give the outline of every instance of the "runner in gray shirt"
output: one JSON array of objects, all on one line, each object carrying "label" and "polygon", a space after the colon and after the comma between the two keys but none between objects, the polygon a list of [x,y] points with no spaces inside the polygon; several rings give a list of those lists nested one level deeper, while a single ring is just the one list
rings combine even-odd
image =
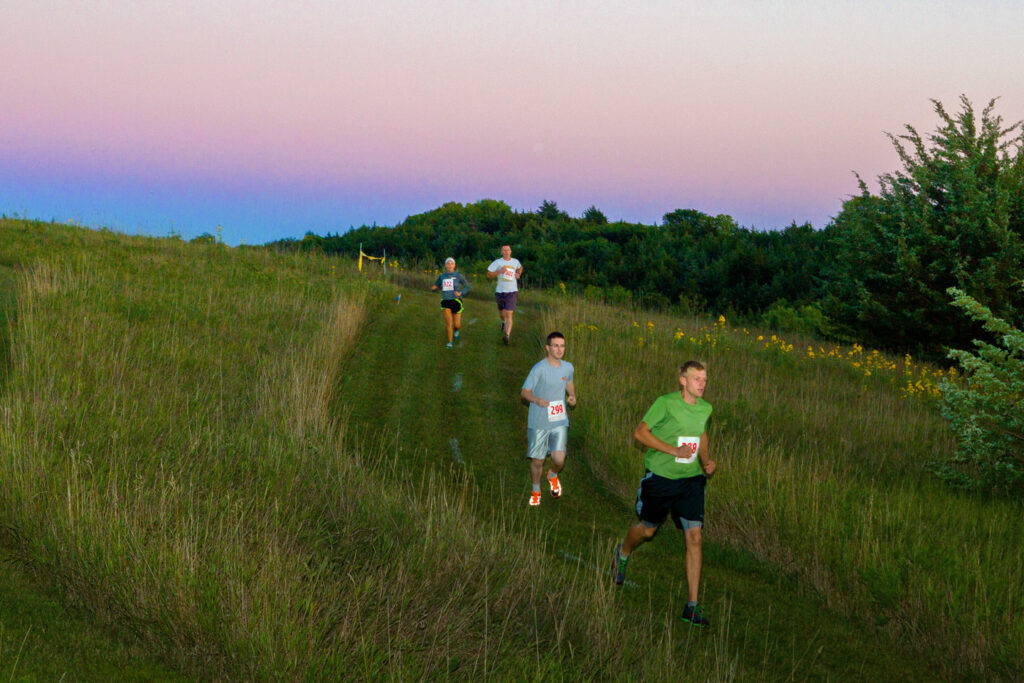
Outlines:
[{"label": "runner in gray shirt", "polygon": [[445,260],[445,271],[438,276],[431,288],[434,292],[440,290],[442,294],[441,306],[444,312],[447,338],[446,348],[453,349],[453,339],[458,340],[460,335],[461,319],[463,309],[462,296],[469,291],[470,287],[468,282],[463,275],[455,270],[456,264],[454,259],[450,257]]},{"label": "runner in gray shirt", "polygon": [[575,406],[577,402],[574,381],[574,370],[572,364],[563,359],[566,346],[564,336],[559,332],[551,332],[546,339],[546,357],[533,366],[521,389],[521,397],[530,404],[529,408],[527,432],[532,488],[529,504],[535,506],[540,504],[541,494],[541,476],[545,459],[550,452],[551,466],[547,474],[552,496],[556,498],[561,495],[562,489],[558,475],[565,463],[568,423],[567,406]]}]

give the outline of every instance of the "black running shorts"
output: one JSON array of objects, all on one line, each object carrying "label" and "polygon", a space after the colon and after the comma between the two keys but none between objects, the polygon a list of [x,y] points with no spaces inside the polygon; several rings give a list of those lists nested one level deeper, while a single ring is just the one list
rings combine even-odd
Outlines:
[{"label": "black running shorts", "polygon": [[456,299],[441,300],[441,308],[451,310],[453,314],[459,314],[463,312],[463,304],[461,298],[454,298]]},{"label": "black running shorts", "polygon": [[705,474],[676,480],[665,478],[648,471],[642,480],[637,495],[636,512],[641,521],[650,526],[659,526],[670,514],[677,528],[683,529],[682,519],[703,524],[704,514],[704,496],[706,481]]}]

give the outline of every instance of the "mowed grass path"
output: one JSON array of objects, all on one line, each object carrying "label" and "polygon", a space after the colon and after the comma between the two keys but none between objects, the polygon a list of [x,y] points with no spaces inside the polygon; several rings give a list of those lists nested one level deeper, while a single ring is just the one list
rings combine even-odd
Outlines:
[{"label": "mowed grass path", "polygon": [[[589,418],[587,408],[602,399],[589,393],[587,376],[575,377],[580,404],[571,416],[568,463],[562,477],[565,494],[556,501],[545,492],[540,508],[528,508],[529,477],[524,455],[526,408],[519,399],[519,389],[533,363],[543,358],[543,311],[525,292],[517,312],[512,346],[501,345],[497,314],[486,283],[482,281],[466,301],[462,338],[451,351],[444,347],[443,321],[436,293],[404,288],[400,302],[388,305],[367,325],[346,370],[341,393],[344,410],[367,443],[387,439],[395,456],[395,466],[413,481],[458,480],[465,476],[481,512],[537,536],[537,549],[565,567],[568,581],[576,564],[604,571],[613,546],[635,518],[629,505],[611,493],[589,469],[586,452],[581,452]],[[710,634],[690,629],[675,651],[689,657],[735,658],[735,673],[744,679],[935,680],[935,666],[875,629],[869,607],[858,621],[837,615],[782,572],[728,547],[706,540],[702,600],[715,626]],[[656,625],[677,619],[685,598],[684,547],[681,535],[668,523],[653,542],[641,547],[631,561],[627,585],[620,590],[620,608]],[[716,491],[713,482],[708,490],[708,536],[713,536]],[[566,360],[573,361],[573,340],[569,330],[562,330],[568,338]],[[673,389],[651,386],[650,399]],[[714,376],[710,377],[707,398],[714,404]],[[564,587],[554,584],[543,589],[556,594]],[[638,448],[623,456],[642,458]]]}]

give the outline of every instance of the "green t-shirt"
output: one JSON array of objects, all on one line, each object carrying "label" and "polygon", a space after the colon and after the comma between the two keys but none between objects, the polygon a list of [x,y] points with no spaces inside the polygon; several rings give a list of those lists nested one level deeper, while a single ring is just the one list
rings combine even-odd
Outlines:
[{"label": "green t-shirt", "polygon": [[682,399],[681,392],[677,391],[657,398],[645,415],[642,420],[656,437],[674,447],[679,446],[685,443],[690,446],[692,456],[680,459],[654,449],[647,449],[644,461],[646,469],[662,477],[670,479],[678,479],[696,476],[703,474],[697,453],[700,443],[700,437],[706,430],[706,425],[712,411],[711,404],[699,397],[695,405],[691,405]]}]

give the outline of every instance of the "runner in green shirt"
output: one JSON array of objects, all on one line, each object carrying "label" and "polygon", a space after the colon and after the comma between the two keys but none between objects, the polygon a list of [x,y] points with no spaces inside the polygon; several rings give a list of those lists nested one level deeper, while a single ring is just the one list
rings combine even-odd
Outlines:
[{"label": "runner in green shirt", "polygon": [[627,562],[631,553],[638,545],[651,538],[670,514],[677,528],[685,532],[688,600],[681,619],[695,626],[710,626],[697,601],[702,564],[702,531],[704,512],[704,491],[707,479],[713,475],[716,465],[709,455],[706,425],[713,408],[703,397],[708,374],[701,363],[692,360],[682,364],[679,373],[680,390],[657,398],[635,430],[634,438],[647,448],[644,459],[647,472],[641,481],[636,504],[639,522],[630,527],[623,542],[615,548],[613,562],[613,579],[618,586],[624,582]]}]

